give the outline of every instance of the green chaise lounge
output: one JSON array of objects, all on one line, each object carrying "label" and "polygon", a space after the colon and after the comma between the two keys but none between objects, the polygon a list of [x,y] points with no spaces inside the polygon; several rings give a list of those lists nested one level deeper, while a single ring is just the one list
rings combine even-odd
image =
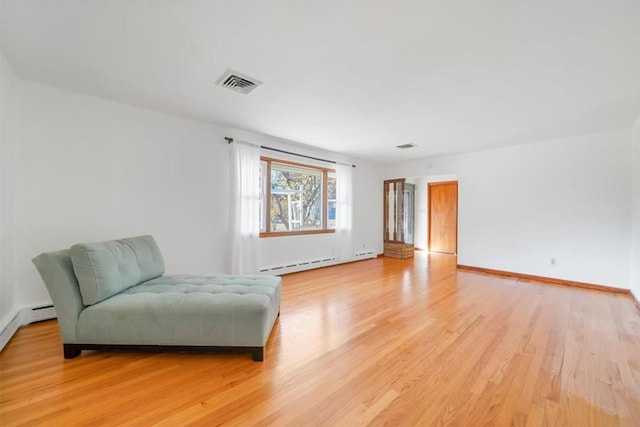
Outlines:
[{"label": "green chaise lounge", "polygon": [[139,236],[113,241],[78,244],[69,249],[44,253],[34,258],[33,262],[46,285],[54,305],[62,338],[65,358],[74,358],[84,350],[138,350],[228,352],[251,352],[254,361],[264,361],[264,349],[280,310],[281,294],[281,278],[273,276],[227,275],[206,276],[190,275],[164,275],[164,261],[153,236]]}]

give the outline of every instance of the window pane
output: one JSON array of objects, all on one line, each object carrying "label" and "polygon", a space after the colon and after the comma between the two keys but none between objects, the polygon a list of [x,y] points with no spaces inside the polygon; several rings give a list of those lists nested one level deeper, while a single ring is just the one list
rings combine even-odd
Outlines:
[{"label": "window pane", "polygon": [[328,173],[327,194],[327,208],[328,218],[327,229],[335,229],[336,217],[336,205],[337,207],[336,198],[336,173]]},{"label": "window pane", "polygon": [[271,231],[275,232],[323,229],[322,218],[322,171],[273,163],[271,163],[271,202],[270,210],[271,218]]}]

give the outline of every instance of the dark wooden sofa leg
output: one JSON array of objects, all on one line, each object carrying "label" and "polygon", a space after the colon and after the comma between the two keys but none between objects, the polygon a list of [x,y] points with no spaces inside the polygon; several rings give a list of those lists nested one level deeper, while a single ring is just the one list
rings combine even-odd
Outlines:
[{"label": "dark wooden sofa leg", "polygon": [[251,350],[253,361],[260,361],[260,362],[264,361],[264,347],[256,347]]},{"label": "dark wooden sofa leg", "polygon": [[72,344],[63,344],[64,352],[64,358],[67,359],[72,359],[76,357],[81,354],[81,349]]}]

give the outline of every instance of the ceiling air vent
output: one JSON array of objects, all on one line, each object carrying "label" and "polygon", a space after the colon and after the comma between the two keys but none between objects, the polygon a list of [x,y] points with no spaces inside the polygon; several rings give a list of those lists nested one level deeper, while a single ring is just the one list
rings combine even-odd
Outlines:
[{"label": "ceiling air vent", "polygon": [[416,147],[416,145],[411,143],[409,143],[405,144],[397,145],[396,148],[401,149],[407,149]]},{"label": "ceiling air vent", "polygon": [[263,82],[239,72],[228,69],[216,82],[216,84],[222,87],[227,88],[239,93],[246,95],[262,83]]}]

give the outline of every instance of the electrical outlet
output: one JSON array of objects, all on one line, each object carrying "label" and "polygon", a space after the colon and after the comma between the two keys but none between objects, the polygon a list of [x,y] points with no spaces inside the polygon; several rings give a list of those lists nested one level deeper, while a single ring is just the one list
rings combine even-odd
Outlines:
[{"label": "electrical outlet", "polygon": [[550,264],[553,266],[556,266],[557,265],[557,261],[556,258],[551,258],[550,260]]}]

